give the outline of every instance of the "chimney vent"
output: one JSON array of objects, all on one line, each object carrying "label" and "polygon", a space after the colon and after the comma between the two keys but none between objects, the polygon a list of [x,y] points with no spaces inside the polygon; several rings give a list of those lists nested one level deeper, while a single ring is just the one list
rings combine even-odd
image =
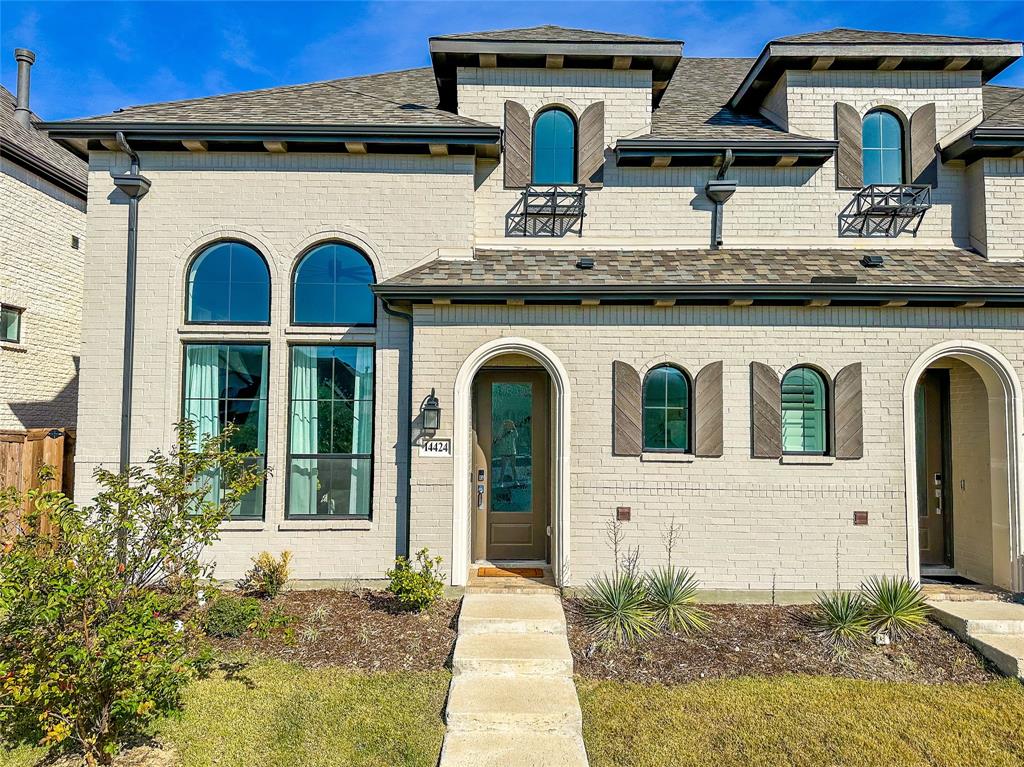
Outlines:
[{"label": "chimney vent", "polygon": [[15,114],[16,121],[26,129],[31,128],[31,112],[29,104],[30,88],[30,69],[36,58],[35,54],[28,49],[16,48],[14,53],[17,64],[17,84]]}]

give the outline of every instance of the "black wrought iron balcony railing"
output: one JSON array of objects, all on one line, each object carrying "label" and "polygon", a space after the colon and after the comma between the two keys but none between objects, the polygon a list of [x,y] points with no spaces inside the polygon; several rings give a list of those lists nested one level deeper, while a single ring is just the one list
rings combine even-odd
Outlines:
[{"label": "black wrought iron balcony railing", "polygon": [[581,185],[538,185],[525,188],[514,206],[506,215],[506,236],[540,236],[561,237],[571,233],[582,236],[583,220],[585,216],[586,188]]},{"label": "black wrought iron balcony railing", "polygon": [[864,187],[855,193],[853,198],[839,215],[840,236],[875,236],[894,237],[908,231],[915,237],[926,212],[931,208],[931,186],[924,184],[873,184]]}]

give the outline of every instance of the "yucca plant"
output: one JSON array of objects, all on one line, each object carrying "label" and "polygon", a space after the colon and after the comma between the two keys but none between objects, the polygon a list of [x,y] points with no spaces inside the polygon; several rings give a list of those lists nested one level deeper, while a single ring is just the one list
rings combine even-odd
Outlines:
[{"label": "yucca plant", "polygon": [[655,622],[668,630],[686,633],[707,631],[710,615],[696,605],[696,601],[699,584],[694,574],[686,568],[667,566],[658,569],[646,576],[644,584],[647,592],[647,597]]},{"label": "yucca plant", "polygon": [[861,594],[846,592],[834,592],[818,596],[812,620],[819,633],[829,645],[836,649],[848,647],[866,634],[869,628],[869,622],[867,616],[867,606]]},{"label": "yucca plant", "polygon": [[876,633],[884,633],[895,639],[902,638],[920,629],[926,624],[929,611],[920,587],[905,577],[871,577],[862,586],[866,603],[866,615],[870,630]]},{"label": "yucca plant", "polygon": [[582,610],[586,626],[592,633],[621,645],[634,643],[654,635],[657,628],[642,581],[630,573],[620,572],[612,576],[602,575],[590,581],[585,587],[582,599]]}]

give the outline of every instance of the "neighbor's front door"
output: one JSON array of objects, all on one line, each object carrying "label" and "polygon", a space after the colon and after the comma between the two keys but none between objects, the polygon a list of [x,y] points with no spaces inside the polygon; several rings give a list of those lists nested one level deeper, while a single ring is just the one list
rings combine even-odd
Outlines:
[{"label": "neighbor's front door", "polygon": [[948,490],[950,458],[949,431],[949,370],[925,370],[918,384],[915,395],[918,484],[918,499],[920,562],[922,566],[952,567],[952,510]]},{"label": "neighbor's front door", "polygon": [[474,424],[477,446],[473,480],[473,501],[477,510],[476,519],[484,528],[477,537],[484,545],[486,558],[490,560],[544,560],[547,554],[547,531],[549,488],[549,463],[548,378],[542,370],[483,370],[475,380]]}]

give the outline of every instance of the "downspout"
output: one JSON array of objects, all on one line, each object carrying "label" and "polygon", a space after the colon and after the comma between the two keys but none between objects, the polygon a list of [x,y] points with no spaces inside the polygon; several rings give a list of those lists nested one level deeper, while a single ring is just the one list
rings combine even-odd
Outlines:
[{"label": "downspout", "polygon": [[734,159],[734,155],[732,149],[726,149],[721,160],[716,178],[708,180],[705,189],[706,196],[714,203],[712,226],[711,248],[716,250],[722,247],[723,241],[722,229],[723,225],[724,205],[731,197],[736,189],[738,183],[734,180],[725,180],[725,175],[732,166]]},{"label": "downspout", "polygon": [[404,319],[408,325],[407,353],[408,363],[407,402],[407,434],[402,444],[405,461],[406,502],[404,532],[400,528],[396,532],[396,541],[397,555],[408,557],[410,553],[411,530],[412,440],[413,400],[413,354],[414,322],[412,313],[400,311],[393,308],[387,299],[382,299],[382,305],[386,313],[392,316]]},{"label": "downspout", "polygon": [[121,416],[121,434],[119,460],[119,472],[126,472],[130,462],[132,400],[134,351],[138,218],[138,202],[150,189],[150,181],[140,173],[139,157],[129,146],[122,132],[116,132],[116,141],[118,149],[129,156],[130,168],[127,174],[113,174],[114,185],[128,197],[127,261],[126,265],[122,387]]}]

